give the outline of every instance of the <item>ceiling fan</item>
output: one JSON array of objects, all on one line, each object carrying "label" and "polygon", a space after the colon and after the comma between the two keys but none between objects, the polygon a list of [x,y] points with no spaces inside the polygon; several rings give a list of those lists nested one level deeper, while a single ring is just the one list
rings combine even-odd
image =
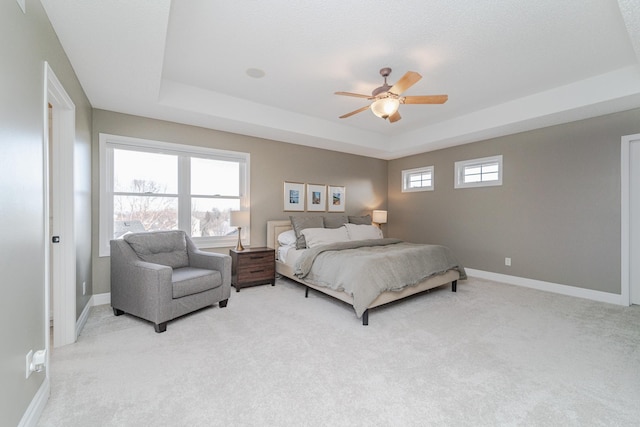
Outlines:
[{"label": "ceiling fan", "polygon": [[384,84],[374,90],[371,95],[365,95],[347,92],[334,92],[337,95],[349,96],[374,100],[371,104],[341,116],[340,118],[346,118],[366,110],[370,108],[375,115],[384,119],[388,119],[391,124],[401,119],[398,109],[400,104],[444,104],[448,99],[448,95],[412,96],[399,96],[423,77],[419,73],[412,71],[407,72],[401,79],[392,86],[387,83],[387,78],[393,69],[387,67],[381,69],[380,73],[384,79]]}]

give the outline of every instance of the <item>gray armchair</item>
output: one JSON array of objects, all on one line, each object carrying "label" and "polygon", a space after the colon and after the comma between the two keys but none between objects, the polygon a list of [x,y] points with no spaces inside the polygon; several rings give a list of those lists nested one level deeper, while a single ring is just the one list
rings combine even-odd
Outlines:
[{"label": "gray armchair", "polygon": [[156,332],[165,332],[168,321],[202,308],[218,303],[220,307],[226,307],[230,294],[231,270],[231,256],[206,252],[197,249],[189,237],[181,230],[126,234],[123,238],[111,241],[111,305],[116,316],[128,313],[154,323]]}]

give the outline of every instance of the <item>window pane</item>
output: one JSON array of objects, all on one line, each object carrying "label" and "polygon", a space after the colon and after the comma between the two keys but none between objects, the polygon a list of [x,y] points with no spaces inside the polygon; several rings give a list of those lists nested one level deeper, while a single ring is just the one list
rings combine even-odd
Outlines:
[{"label": "window pane", "polygon": [[192,237],[218,236],[223,236],[236,233],[236,228],[229,225],[230,215],[230,210],[240,210],[240,201],[236,199],[192,198],[191,211],[191,233]]},{"label": "window pane", "polygon": [[477,182],[481,182],[481,175],[477,174],[478,175],[468,175],[464,177],[464,182],[466,183]]},{"label": "window pane", "polygon": [[206,195],[239,196],[239,178],[240,164],[236,162],[198,158],[191,158],[191,195]]},{"label": "window pane", "polygon": [[178,228],[177,198],[173,197],[141,196],[125,196],[115,195],[114,200],[114,239],[128,231],[136,232],[141,231],[166,230],[173,230]]},{"label": "window pane", "polygon": [[496,172],[494,173],[487,173],[482,175],[482,181],[491,181],[498,180],[498,173]]},{"label": "window pane", "polygon": [[483,165],[482,171],[485,173],[498,172],[498,164],[496,163],[494,164],[489,164]]},{"label": "window pane", "polygon": [[171,155],[114,149],[114,192],[156,193],[176,194],[178,190],[177,181],[178,171],[177,156]]},{"label": "window pane", "polygon": [[471,175],[480,174],[482,170],[481,166],[469,166],[465,168],[465,175]]}]

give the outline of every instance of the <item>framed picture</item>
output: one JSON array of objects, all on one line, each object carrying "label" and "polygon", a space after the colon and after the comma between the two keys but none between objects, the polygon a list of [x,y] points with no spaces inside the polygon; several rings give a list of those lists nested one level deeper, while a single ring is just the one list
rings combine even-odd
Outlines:
[{"label": "framed picture", "polygon": [[344,186],[336,186],[328,185],[328,212],[345,212],[346,196],[346,190]]},{"label": "framed picture", "polygon": [[303,183],[289,182],[284,181],[284,211],[304,211],[305,205],[305,186]]},{"label": "framed picture", "polygon": [[315,211],[322,212],[326,211],[326,185],[311,184],[307,184],[306,193],[306,211]]}]

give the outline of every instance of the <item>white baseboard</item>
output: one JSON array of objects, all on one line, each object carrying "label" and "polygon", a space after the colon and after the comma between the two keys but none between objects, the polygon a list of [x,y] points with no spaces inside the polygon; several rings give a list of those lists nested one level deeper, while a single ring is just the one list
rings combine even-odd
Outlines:
[{"label": "white baseboard", "polygon": [[110,293],[103,293],[101,294],[95,294],[92,296],[91,303],[92,306],[105,305],[106,305],[110,304],[111,300],[111,298]]},{"label": "white baseboard", "polygon": [[18,427],[35,427],[48,401],[50,394],[50,381],[47,375],[28,407],[18,425]]},{"label": "white baseboard", "polygon": [[88,318],[92,305],[91,300],[93,296],[85,306],[81,314],[77,320],[76,323],[76,341],[78,336],[79,337],[82,330]]},{"label": "white baseboard", "polygon": [[621,295],[560,284],[525,278],[489,272],[467,268],[464,268],[469,276],[525,287],[570,296],[619,305],[628,305],[624,303]]},{"label": "white baseboard", "polygon": [[91,297],[89,301],[86,305],[76,323],[76,340],[80,334],[87,320],[90,313],[91,307],[101,305],[110,304],[110,293],[105,293],[101,294],[96,294]]}]

